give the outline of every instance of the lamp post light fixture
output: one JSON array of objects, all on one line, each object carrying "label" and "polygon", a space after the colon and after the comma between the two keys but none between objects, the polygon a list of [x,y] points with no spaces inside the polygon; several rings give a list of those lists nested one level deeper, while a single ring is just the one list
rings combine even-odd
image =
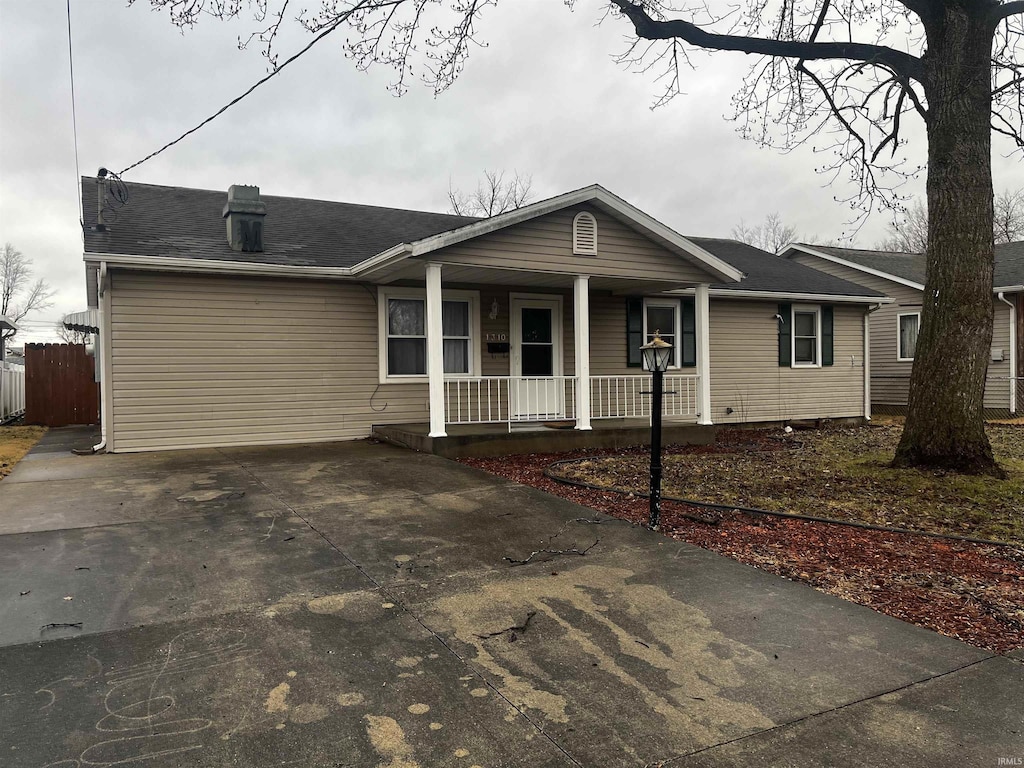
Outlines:
[{"label": "lamp post light fixture", "polygon": [[649,528],[656,531],[659,527],[661,511],[661,481],[662,477],[661,454],[661,437],[663,404],[663,376],[669,365],[674,347],[660,338],[660,331],[656,331],[651,341],[641,347],[645,367],[652,372],[651,432],[650,461]]}]

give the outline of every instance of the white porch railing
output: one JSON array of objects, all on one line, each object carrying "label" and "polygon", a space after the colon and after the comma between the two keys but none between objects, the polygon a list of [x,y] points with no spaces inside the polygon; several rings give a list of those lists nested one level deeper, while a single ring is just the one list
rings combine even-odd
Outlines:
[{"label": "white porch railing", "polygon": [[[510,429],[514,423],[577,420],[577,377],[537,377],[487,376],[449,378],[444,381],[445,424],[452,425],[507,423]],[[591,419],[640,418],[651,420],[650,400],[651,376],[646,374],[620,376],[590,376]],[[695,419],[697,414],[698,375],[668,373],[664,380],[663,417],[669,419]]]},{"label": "white porch railing", "polygon": [[490,376],[489,377],[451,378],[444,381],[445,420],[447,424],[471,424],[557,421],[576,418],[576,378],[564,376],[548,377],[528,377]]},{"label": "white porch railing", "polygon": [[[620,418],[651,418],[651,395],[652,380],[650,375],[633,375],[629,376],[591,376],[591,419]],[[668,372],[664,377],[663,418],[695,418],[697,414],[697,396],[699,381],[699,375]]]},{"label": "white porch railing", "polygon": [[0,424],[23,413],[25,409],[25,370],[23,366],[14,366],[8,363],[1,363],[0,368]]}]

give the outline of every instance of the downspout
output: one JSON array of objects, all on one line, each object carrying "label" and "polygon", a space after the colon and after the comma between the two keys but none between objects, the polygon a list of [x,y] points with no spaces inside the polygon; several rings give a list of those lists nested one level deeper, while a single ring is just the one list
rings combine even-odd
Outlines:
[{"label": "downspout", "polygon": [[881,304],[868,305],[864,314],[863,321],[863,357],[864,361],[863,370],[864,379],[863,384],[864,399],[863,408],[865,421],[870,422],[872,417],[871,408],[871,377],[870,354],[870,318],[871,314],[881,308]]},{"label": "downspout", "polygon": [[1016,415],[1017,391],[1017,352],[1018,348],[1017,339],[1017,329],[1016,304],[1005,297],[1005,292],[1001,291],[997,293],[998,300],[1010,307],[1010,331],[1009,338],[1010,342],[1009,365],[1009,394],[1010,398],[1009,411],[1011,415]]},{"label": "downspout", "polygon": [[98,276],[98,305],[99,327],[97,356],[100,367],[100,415],[101,437],[100,442],[92,447],[92,453],[96,453],[105,449],[107,445],[107,421],[110,408],[107,396],[107,387],[109,380],[107,339],[108,331],[108,318],[104,306],[107,290],[109,286],[107,264],[104,260],[100,265]]}]

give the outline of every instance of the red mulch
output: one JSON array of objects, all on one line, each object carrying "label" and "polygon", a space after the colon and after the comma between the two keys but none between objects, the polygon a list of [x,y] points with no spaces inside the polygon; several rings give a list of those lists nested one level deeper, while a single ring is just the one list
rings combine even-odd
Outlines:
[{"label": "red mulch", "polygon": [[[714,525],[692,521],[681,513],[703,515],[706,511],[673,502],[663,502],[662,527],[665,534],[852,601],[897,618],[1000,654],[1024,646],[1024,553],[1015,549],[806,521],[727,513]],[[542,471],[555,461],[589,455],[624,453],[617,451],[580,451],[558,454],[538,454],[482,459],[462,459],[465,463],[631,522],[645,524],[648,516],[648,499],[564,485],[544,476]],[[748,444],[751,450],[785,449],[781,442],[755,433],[742,433],[717,445],[676,447],[665,452],[680,453],[735,452]]]}]

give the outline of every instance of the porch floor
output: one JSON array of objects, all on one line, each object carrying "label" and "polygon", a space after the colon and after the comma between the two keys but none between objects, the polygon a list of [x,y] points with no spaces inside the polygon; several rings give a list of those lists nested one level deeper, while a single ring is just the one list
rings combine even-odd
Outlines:
[{"label": "porch floor", "polygon": [[[550,453],[590,448],[603,449],[650,444],[650,426],[647,419],[611,419],[593,421],[593,430],[583,431],[574,429],[571,422],[554,422],[514,424],[510,433],[507,423],[448,425],[446,438],[429,438],[429,423],[374,425],[370,436],[396,445],[449,458],[486,457],[531,453]],[[692,422],[664,421],[663,426],[663,443],[704,445],[715,442],[716,426],[696,425]]]}]

